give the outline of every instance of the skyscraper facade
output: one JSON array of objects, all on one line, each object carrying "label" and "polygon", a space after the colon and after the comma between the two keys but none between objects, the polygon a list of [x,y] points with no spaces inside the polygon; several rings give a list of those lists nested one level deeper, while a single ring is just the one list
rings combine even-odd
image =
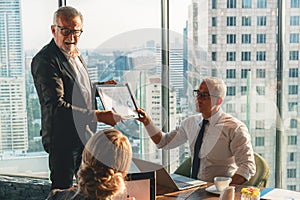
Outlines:
[{"label": "skyscraper facade", "polygon": [[282,158],[282,187],[293,190],[300,190],[298,169],[300,168],[299,151],[297,147],[299,109],[298,105],[299,93],[298,89],[299,77],[299,48],[300,14],[300,0],[283,1],[284,7],[283,14],[284,34],[283,41],[284,45],[283,62],[283,75],[282,88],[283,102],[282,115],[280,115],[276,104],[277,92],[277,68],[278,14],[278,0],[213,0],[209,1],[203,0],[193,0],[190,11],[189,18],[188,36],[193,39],[193,43],[189,46],[189,52],[197,52],[196,60],[191,62],[193,66],[190,70],[189,82],[195,84],[195,79],[201,79],[205,75],[216,76],[223,79],[227,85],[227,92],[223,108],[227,112],[245,122],[248,127],[252,140],[254,150],[263,156],[269,163],[271,170],[269,185],[274,187],[275,167],[275,143],[276,130],[280,129],[283,133],[281,142],[282,148],[281,152]]},{"label": "skyscraper facade", "polygon": [[0,94],[0,153],[9,151],[16,152],[26,152],[28,148],[28,139],[27,120],[25,82],[22,37],[21,10],[20,0],[0,0],[0,86],[1,84]]}]

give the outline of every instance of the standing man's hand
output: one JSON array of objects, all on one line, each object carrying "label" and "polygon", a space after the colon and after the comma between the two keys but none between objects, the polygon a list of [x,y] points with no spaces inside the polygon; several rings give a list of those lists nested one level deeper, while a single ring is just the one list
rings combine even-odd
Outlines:
[{"label": "standing man's hand", "polygon": [[95,112],[94,121],[101,122],[102,122],[111,126],[115,126],[116,124],[122,120],[124,120],[124,116],[123,118],[120,114],[110,111],[100,110],[95,110]]},{"label": "standing man's hand", "polygon": [[118,83],[114,80],[110,80],[103,82],[104,86],[106,84],[112,84],[116,85]]}]

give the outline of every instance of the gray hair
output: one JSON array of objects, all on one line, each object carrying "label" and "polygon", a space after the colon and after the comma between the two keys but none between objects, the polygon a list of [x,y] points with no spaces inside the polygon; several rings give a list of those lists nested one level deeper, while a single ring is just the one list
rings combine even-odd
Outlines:
[{"label": "gray hair", "polygon": [[66,18],[71,20],[72,19],[78,16],[80,16],[82,23],[83,21],[83,15],[79,11],[72,7],[68,6],[64,6],[62,7],[61,7],[54,13],[53,18],[53,24],[56,24],[57,23],[57,19],[60,17],[66,17]]},{"label": "gray hair", "polygon": [[205,82],[209,90],[209,93],[213,95],[216,95],[224,100],[226,93],[227,87],[223,80],[215,77],[207,77],[203,79],[203,82]]}]

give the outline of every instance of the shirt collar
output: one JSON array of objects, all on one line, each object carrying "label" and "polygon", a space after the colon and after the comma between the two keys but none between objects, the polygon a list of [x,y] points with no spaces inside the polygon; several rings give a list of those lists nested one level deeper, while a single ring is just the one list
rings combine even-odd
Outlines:
[{"label": "shirt collar", "polygon": [[81,55],[79,50],[77,48],[77,54],[75,56],[70,54],[70,53],[60,48],[60,49],[67,59],[76,58],[76,57]]},{"label": "shirt collar", "polygon": [[209,120],[209,124],[212,125],[216,124],[219,120],[223,114],[224,112],[221,108],[217,111],[219,112],[217,112],[209,118],[206,120]]}]

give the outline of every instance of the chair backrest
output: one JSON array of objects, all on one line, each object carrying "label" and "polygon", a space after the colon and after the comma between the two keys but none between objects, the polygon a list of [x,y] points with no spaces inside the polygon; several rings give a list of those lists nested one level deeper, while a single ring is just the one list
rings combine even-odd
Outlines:
[{"label": "chair backrest", "polygon": [[244,185],[260,187],[266,187],[267,185],[270,172],[270,169],[268,164],[264,158],[258,154],[259,153],[254,152],[254,155],[256,167],[256,172],[252,178],[251,176],[251,179],[243,184]]},{"label": "chair backrest", "polygon": [[[256,167],[256,172],[254,176],[248,181],[243,184],[244,185],[254,186],[259,187],[265,187],[267,186],[270,170],[269,166],[265,159],[258,154],[259,153],[254,152],[254,155]],[[182,176],[190,177],[191,171],[191,157],[189,157],[176,169],[174,173],[177,174],[184,175]]]},{"label": "chair backrest", "polygon": [[180,165],[175,171],[174,173],[177,174],[184,175],[182,176],[190,177],[191,175],[191,157],[189,157],[181,164]]}]

